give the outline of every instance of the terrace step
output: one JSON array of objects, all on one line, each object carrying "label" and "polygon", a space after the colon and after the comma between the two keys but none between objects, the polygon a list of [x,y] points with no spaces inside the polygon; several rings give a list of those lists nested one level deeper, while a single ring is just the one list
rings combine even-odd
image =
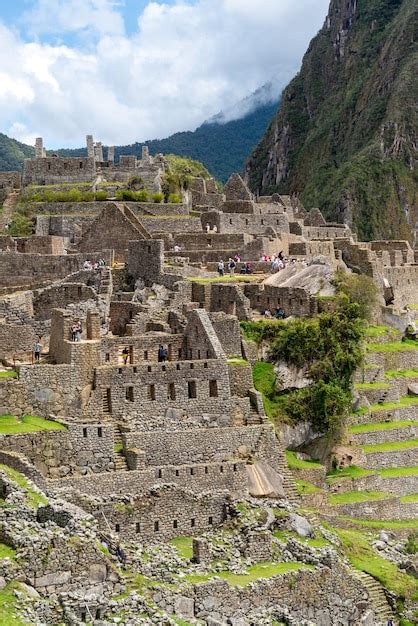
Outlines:
[{"label": "terrace step", "polygon": [[381,619],[385,625],[389,619],[396,620],[392,609],[389,604],[383,587],[379,582],[367,573],[360,571],[356,571],[355,575],[361,582],[367,590],[373,607],[377,617]]},{"label": "terrace step", "polygon": [[[125,455],[123,447],[122,449],[114,452],[115,471],[128,471],[129,469]],[[123,446],[123,441],[121,432],[119,424],[115,424],[113,429],[114,441],[114,446],[117,447]]]}]

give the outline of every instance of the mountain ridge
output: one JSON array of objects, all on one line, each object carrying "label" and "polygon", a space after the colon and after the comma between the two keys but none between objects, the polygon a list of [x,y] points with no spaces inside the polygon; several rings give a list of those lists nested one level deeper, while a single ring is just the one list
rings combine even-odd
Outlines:
[{"label": "mountain ridge", "polygon": [[281,107],[246,165],[246,178],[253,191],[261,193],[280,192],[300,195],[306,207],[320,206],[327,218],[346,222],[356,230],[361,238],[406,238],[413,240],[418,214],[416,191],[416,141],[414,137],[417,125],[414,101],[417,90],[417,55],[413,32],[417,21],[414,0],[332,0],[324,26],[310,44],[302,62],[301,70],[283,92]]}]

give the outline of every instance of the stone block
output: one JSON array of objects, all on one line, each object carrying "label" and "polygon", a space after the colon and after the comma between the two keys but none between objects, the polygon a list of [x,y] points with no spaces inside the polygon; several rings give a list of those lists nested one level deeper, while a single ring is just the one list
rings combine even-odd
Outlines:
[{"label": "stone block", "polygon": [[175,614],[185,619],[193,619],[195,614],[194,609],[195,604],[193,599],[184,596],[180,596],[175,599],[174,606]]}]

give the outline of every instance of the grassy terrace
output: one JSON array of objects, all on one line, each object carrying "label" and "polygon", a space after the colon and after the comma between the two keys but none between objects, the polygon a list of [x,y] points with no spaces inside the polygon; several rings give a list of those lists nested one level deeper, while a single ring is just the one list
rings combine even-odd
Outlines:
[{"label": "grassy terrace", "polygon": [[327,482],[331,483],[343,479],[352,479],[361,478],[374,475],[378,475],[384,478],[393,478],[409,476],[418,476],[418,466],[403,467],[397,468],[388,468],[377,470],[367,470],[354,465],[341,470],[334,470],[327,475]]},{"label": "grassy terrace", "polygon": [[[27,478],[23,474],[4,464],[0,464],[0,471],[3,471],[11,481],[15,482],[18,486],[26,490],[26,498],[28,506],[35,509],[39,507],[38,506],[47,504],[47,499],[41,494],[36,491],[31,487]],[[1,505],[1,498],[0,503]]]},{"label": "grassy terrace", "polygon": [[352,491],[343,493],[331,494],[327,497],[330,505],[338,505],[351,504],[371,501],[382,500],[392,496],[384,492],[360,491]]},{"label": "grassy terrace", "polygon": [[3,378],[17,378],[17,372],[13,370],[6,370],[4,371],[0,371],[0,379]]},{"label": "grassy terrace", "polygon": [[287,463],[290,469],[296,470],[301,469],[322,469],[323,467],[319,462],[315,461],[310,461],[298,459],[295,452],[286,449],[285,455],[286,454]]},{"label": "grassy terrace", "polygon": [[404,378],[402,377],[409,378],[413,378],[418,377],[418,369],[406,369],[402,370],[388,370],[384,373],[385,378]]},{"label": "grassy terrace", "polygon": [[389,442],[376,444],[372,444],[360,446],[365,453],[386,452],[401,451],[399,450],[412,449],[418,447],[418,439],[412,439],[414,440],[409,440],[397,442]]},{"label": "grassy terrace", "polygon": [[411,494],[403,496],[400,499],[401,502],[406,503],[414,503],[418,502],[418,494]]},{"label": "grassy terrace", "polygon": [[363,433],[383,431],[401,428],[406,428],[411,426],[418,425],[418,421],[414,421],[402,420],[404,421],[370,423],[366,424],[353,425],[349,427],[349,432],[353,434],[358,434]]},{"label": "grassy terrace", "polygon": [[380,343],[369,343],[367,346],[367,351],[370,352],[391,353],[396,352],[401,352],[418,350],[418,341],[410,340],[403,341],[397,341],[379,344]]},{"label": "grassy terrace", "polygon": [[379,581],[382,585],[402,598],[417,598],[418,596],[416,581],[413,577],[401,572],[395,564],[379,556],[370,544],[367,538],[363,533],[356,530],[343,530],[335,527],[334,530],[341,540],[345,548],[346,553],[351,563],[355,568],[372,576]]},{"label": "grassy terrace", "polygon": [[337,518],[337,519],[344,522],[348,522],[352,524],[360,527],[373,529],[404,530],[414,530],[418,529],[418,519],[402,520],[375,520],[356,518],[344,515]]},{"label": "grassy terrace", "polygon": [[397,331],[393,328],[387,326],[381,325],[371,325],[367,327],[365,332],[365,336],[369,338],[381,337],[385,336],[396,335]]},{"label": "grassy terrace", "polygon": [[329,546],[330,542],[321,536],[313,538],[307,538],[301,537],[296,533],[291,531],[287,531],[275,530],[273,533],[274,537],[282,541],[286,542],[290,538],[296,539],[297,541],[315,548],[321,548]]},{"label": "grassy terrace", "polygon": [[28,415],[24,416],[21,420],[11,415],[0,416],[0,435],[9,434],[30,433],[28,432],[66,430],[65,426],[57,422],[43,419],[44,418]]},{"label": "grassy terrace", "polygon": [[296,572],[302,570],[314,570],[314,567],[298,562],[275,563],[271,562],[260,562],[248,568],[246,574],[235,574],[228,571],[220,572],[215,574],[193,575],[186,576],[184,580],[194,584],[202,583],[206,582],[215,576],[219,577],[225,580],[232,586],[237,586],[244,587],[251,583],[263,578],[267,579],[280,574],[284,574],[290,572]]},{"label": "grassy terrace", "polygon": [[19,589],[19,585],[16,583],[10,583],[0,591],[0,624],[3,626],[24,626],[25,623],[18,617],[16,610],[16,603],[17,599],[15,595],[14,591]]},{"label": "grassy terrace", "polygon": [[301,480],[296,480],[295,482],[297,490],[299,494],[300,495],[304,495],[323,492],[323,489],[322,489],[311,483],[307,481]]},{"label": "grassy terrace", "polygon": [[391,386],[387,383],[379,382],[375,382],[373,383],[355,383],[354,387],[359,390],[370,390],[377,389],[375,390],[383,389],[387,389]]},{"label": "grassy terrace", "polygon": [[176,548],[177,553],[180,557],[188,560],[192,558],[193,554],[192,544],[193,538],[190,536],[180,536],[172,539],[169,543]]},{"label": "grassy terrace", "polygon": [[3,559],[8,558],[12,560],[14,559],[15,554],[15,550],[8,546],[2,543],[0,543],[0,560]]}]

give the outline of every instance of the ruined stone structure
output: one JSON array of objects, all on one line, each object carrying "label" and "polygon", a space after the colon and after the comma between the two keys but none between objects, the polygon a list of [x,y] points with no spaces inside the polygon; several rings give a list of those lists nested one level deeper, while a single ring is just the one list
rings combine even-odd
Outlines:
[{"label": "ruined stone structure", "polygon": [[[327,224],[318,209],[307,213],[294,198],[277,196],[253,198],[238,174],[233,176],[220,195],[213,180],[194,179],[182,205],[121,202],[49,203],[36,205],[36,235],[27,238],[0,236],[0,359],[6,369],[14,366],[15,376],[0,378],[1,415],[39,415],[61,425],[61,429],[0,435],[0,462],[22,474],[52,499],[32,515],[24,513],[39,534],[47,520],[64,529],[64,536],[75,528],[82,538],[84,523],[95,540],[84,555],[88,568],[82,564],[75,540],[47,536],[54,542],[52,563],[32,567],[26,578],[42,595],[63,593],[59,604],[42,608],[45,623],[98,621],[111,615],[110,598],[126,588],[106,549],[125,541],[152,548],[181,536],[194,536],[194,563],[189,574],[206,575],[217,558],[237,569],[265,561],[297,565],[248,587],[232,587],[221,577],[199,585],[165,577],[174,584],[154,592],[152,601],[168,613],[203,624],[271,624],[283,619],[290,624],[380,624],[392,611],[384,596],[375,607],[367,585],[335,552],[338,541],[321,551],[290,537],[284,547],[271,531],[289,532],[293,507],[300,503],[280,442],[266,416],[261,395],[253,387],[251,363],[255,361],[254,348],[242,339],[239,323],[282,308],[288,316],[312,316],[324,306],[321,296],[333,294],[332,277],[338,267],[370,275],[380,288],[382,315],[407,325],[404,305],[417,302],[418,270],[416,254],[406,241],[360,243],[346,225]],[[99,176],[124,183],[136,174],[157,188],[164,160],[151,157],[144,146],[141,160],[123,156],[116,165],[111,146],[104,162],[102,145],[87,135],[87,157],[69,159],[45,155],[42,141],[37,139],[35,159],[25,160],[23,185],[92,182]],[[414,353],[401,355],[391,369],[390,355],[372,353],[365,375],[384,384],[384,370],[418,367]],[[217,275],[217,263],[237,256],[236,275],[250,262],[252,269],[245,282]],[[387,460],[368,454],[368,468],[413,463],[409,454],[399,451]],[[8,545],[18,546],[17,532],[6,509],[2,519],[8,529],[2,540]],[[385,401],[395,401],[408,389],[400,382],[385,389]],[[287,266],[275,274],[265,257],[281,253]],[[399,499],[386,500],[387,517],[401,516]],[[374,387],[367,391],[370,404],[382,401],[382,390]],[[143,573],[145,560],[130,553],[135,573]],[[149,613],[149,607],[138,599],[126,610]],[[399,441],[416,436],[416,426],[398,433]],[[17,490],[0,471],[5,495]],[[33,365],[33,345],[41,342],[41,361]],[[354,515],[368,517],[372,506],[367,502]],[[233,530],[235,544],[229,545],[223,529]],[[370,434],[361,441],[366,445],[381,440]],[[409,503],[408,518],[416,514],[416,503]],[[412,494],[412,481],[402,487],[406,496]],[[372,478],[379,492],[382,478]],[[62,563],[65,555],[72,564],[70,569]],[[354,514],[348,504],[340,513]],[[263,506],[252,497],[268,498]],[[90,601],[79,590],[85,584]],[[323,478],[302,477],[323,484]],[[73,328],[81,322],[78,336]]]}]

